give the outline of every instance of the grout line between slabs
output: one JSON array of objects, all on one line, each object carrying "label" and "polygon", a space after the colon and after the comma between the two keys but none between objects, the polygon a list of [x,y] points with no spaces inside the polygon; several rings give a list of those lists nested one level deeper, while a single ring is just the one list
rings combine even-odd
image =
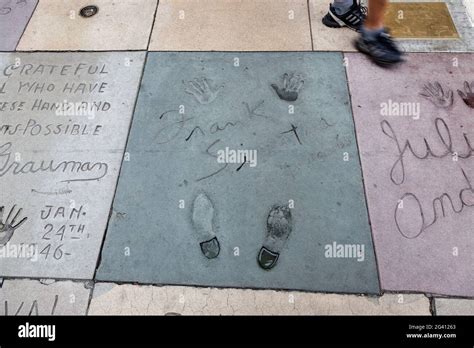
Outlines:
[{"label": "grout line between slabs", "polygon": [[315,50],[314,48],[313,33],[311,17],[310,0],[307,0],[307,8],[309,20],[310,40],[311,38],[311,49],[314,53]]},{"label": "grout line between slabs", "polygon": [[150,33],[149,35],[147,47],[146,46],[147,51],[149,51],[152,39],[154,28],[155,24],[157,20],[157,13],[159,5],[159,0],[157,0],[157,2],[154,13],[153,17],[153,21],[151,27]]},{"label": "grout line between slabs", "polygon": [[90,307],[92,302],[93,296],[95,289],[96,284],[93,280],[92,285],[92,287],[89,293],[88,301],[86,307],[85,312],[85,316],[88,316],[89,314]]},{"label": "grout line between slabs", "polygon": [[114,188],[114,193],[111,202],[107,222],[104,231],[103,237],[100,245],[99,252],[97,258],[92,281],[93,285],[90,294],[88,304],[86,310],[86,314],[87,316],[92,299],[95,288],[95,281],[99,267],[101,263],[102,259],[102,254],[105,244],[105,242],[111,219],[113,213],[113,209],[116,195],[118,190],[120,180],[120,176],[123,168],[124,159],[127,153],[128,144],[133,123],[135,112],[138,104],[139,96],[140,91],[144,75],[148,57],[148,50],[144,55],[142,69],[136,90],[134,105],[132,110],[125,143],[119,170],[118,173]]},{"label": "grout line between slabs", "polygon": [[383,295],[383,291],[381,279],[381,274],[377,254],[375,243],[374,232],[371,220],[367,191],[362,163],[361,149],[359,145],[357,130],[354,114],[354,105],[351,91],[349,81],[349,72],[348,74],[349,58],[346,54],[342,54],[344,65],[343,64],[346,79],[348,96],[349,98],[351,115],[353,126],[355,142],[356,142],[357,157],[359,162],[360,170],[360,174],[365,203],[365,208],[366,210],[371,239],[372,247],[374,254],[374,260],[377,272],[377,279],[380,293]]},{"label": "grout line between slabs", "polygon": [[430,312],[432,316],[437,316],[436,309],[435,299],[436,298],[432,297],[430,299],[429,297],[430,305]]},{"label": "grout line between slabs", "polygon": [[29,17],[27,22],[20,36],[19,37],[14,49],[14,51],[16,51],[27,29],[27,28],[35,13],[35,12],[39,5],[39,1],[41,0],[38,0],[32,12],[31,13],[30,17]]},{"label": "grout line between slabs", "polygon": [[[354,50],[284,50],[286,51],[278,50],[271,51],[265,50],[234,50],[236,51],[230,50],[149,50],[144,48],[142,49],[132,49],[122,50],[118,49],[114,50],[38,50],[8,51],[0,50],[0,54],[25,54],[42,53],[46,54],[55,53],[63,54],[70,53],[95,53],[99,54],[116,53],[139,52],[156,53],[202,53],[206,54],[221,53],[247,54],[258,53],[264,54],[293,53],[340,53],[344,54],[349,53],[360,53]],[[407,54],[459,54],[474,55],[474,51],[467,50],[463,51],[454,50],[450,51],[436,51],[426,50],[424,51],[406,51]],[[406,40],[402,42],[399,40],[402,44],[407,42]]]},{"label": "grout line between slabs", "polygon": [[104,246],[107,233],[112,215],[115,198],[118,190],[121,175],[123,167],[124,159],[126,155],[131,131],[133,125],[133,121],[136,109],[138,104],[139,96],[140,91],[144,75],[148,57],[148,52],[144,53],[144,58],[142,68],[136,91],[134,105],[132,109],[129,125],[121,161],[120,166],[115,184],[114,192],[110,206],[107,222],[104,232],[100,248],[98,257],[96,261],[96,265],[94,270],[93,279],[95,281],[97,273],[99,267],[102,260],[102,253]]}]

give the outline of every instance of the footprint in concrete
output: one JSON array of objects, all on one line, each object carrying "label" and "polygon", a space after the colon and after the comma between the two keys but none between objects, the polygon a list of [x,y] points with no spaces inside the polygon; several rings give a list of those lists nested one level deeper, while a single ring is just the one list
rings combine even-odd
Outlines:
[{"label": "footprint in concrete", "polygon": [[213,225],[214,213],[214,208],[212,202],[205,194],[201,193],[195,199],[193,205],[192,223],[196,232],[199,237],[201,250],[204,256],[210,259],[216,258],[219,254],[220,250],[220,244],[215,234]]},{"label": "footprint in concrete", "polygon": [[290,209],[288,206],[278,205],[274,205],[270,211],[267,220],[267,230],[265,239],[262,247],[259,252],[257,260],[260,267],[266,270],[272,269],[276,264],[282,250],[292,230],[292,218]]},{"label": "footprint in concrete", "polygon": [[299,93],[301,89],[304,84],[304,81],[301,74],[295,73],[285,73],[282,78],[282,85],[272,84],[270,85],[275,91],[279,97],[281,99],[289,102],[293,102],[297,100]]}]

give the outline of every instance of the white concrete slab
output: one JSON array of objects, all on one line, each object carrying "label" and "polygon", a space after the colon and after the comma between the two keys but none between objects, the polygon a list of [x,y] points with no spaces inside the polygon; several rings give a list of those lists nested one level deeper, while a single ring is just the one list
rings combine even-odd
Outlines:
[{"label": "white concrete slab", "polygon": [[463,0],[463,3],[467,11],[468,15],[472,22],[474,27],[474,1],[472,0]]},{"label": "white concrete slab", "polygon": [[356,32],[347,28],[329,28],[322,23],[322,19],[328,12],[330,3],[332,3],[332,0],[309,0],[309,10],[311,18],[311,25],[313,45],[315,51],[340,51],[347,52],[356,51],[352,43],[359,36]]},{"label": "white concrete slab", "polygon": [[452,315],[469,315],[474,316],[474,299],[461,299],[439,298],[435,298],[435,305],[436,315],[442,316],[447,315],[447,316]]},{"label": "white concrete slab", "polygon": [[[157,0],[129,0],[125,1],[113,0],[96,0],[92,2],[88,0],[42,0],[38,5],[35,12],[28,25],[17,48],[20,51],[47,51],[51,50],[58,51],[76,50],[93,51],[124,50],[145,50],[147,47],[157,4]],[[85,18],[80,16],[80,10],[87,5],[95,5],[100,9],[94,17]]]},{"label": "white concrete slab", "polygon": [[0,315],[79,315],[85,315],[87,309],[91,288],[91,283],[65,281],[43,280],[5,280],[0,288]]},{"label": "white concrete slab", "polygon": [[[3,227],[0,231],[0,276],[82,279],[92,279],[110,209],[130,123],[144,60],[144,53],[68,53],[0,54],[0,177],[1,207],[3,207]],[[50,107],[55,104],[63,109]]]},{"label": "white concrete slab", "polygon": [[283,0],[277,1],[259,0],[160,0],[150,44],[150,50],[155,51],[297,51],[308,51],[312,50],[310,27],[307,4],[307,0]]},{"label": "white concrete slab", "polygon": [[155,286],[119,285],[111,283],[97,283],[94,289],[93,296],[89,310],[89,315],[164,315],[168,314],[197,315],[430,315],[428,298],[422,295],[410,294],[389,294],[379,297],[375,297],[282,291],[203,288],[172,286],[157,287]]}]

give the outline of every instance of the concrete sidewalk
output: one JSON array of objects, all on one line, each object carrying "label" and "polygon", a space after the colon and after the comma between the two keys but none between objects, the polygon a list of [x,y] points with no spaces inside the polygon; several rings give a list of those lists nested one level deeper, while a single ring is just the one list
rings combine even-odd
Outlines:
[{"label": "concrete sidewalk", "polygon": [[[320,22],[329,5],[329,0],[104,0],[90,1],[43,0],[0,0],[0,87],[0,303],[0,314],[149,315],[340,315],[474,315],[474,221],[473,198],[474,170],[474,8],[469,1],[391,1],[387,24],[407,56],[407,63],[387,71],[375,66],[351,46],[356,34],[348,29],[329,29]],[[81,9],[94,4],[98,12],[90,17],[81,16]]]}]

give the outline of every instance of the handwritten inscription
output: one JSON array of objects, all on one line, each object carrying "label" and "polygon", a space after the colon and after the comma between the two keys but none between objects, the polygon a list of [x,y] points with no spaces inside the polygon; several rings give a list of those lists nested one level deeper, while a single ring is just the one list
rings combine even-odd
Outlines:
[{"label": "handwritten inscription", "polygon": [[381,122],[382,133],[392,139],[396,146],[397,154],[398,158],[393,165],[390,171],[390,178],[394,184],[399,185],[405,181],[405,168],[404,159],[407,154],[411,154],[416,158],[420,160],[433,159],[440,159],[452,156],[454,153],[460,159],[468,159],[474,155],[474,149],[469,138],[467,133],[462,132],[463,141],[466,147],[457,151],[454,148],[450,129],[444,120],[440,118],[436,118],[434,122],[436,133],[436,137],[440,144],[442,149],[437,151],[433,150],[434,146],[430,144],[426,137],[423,137],[422,144],[423,150],[416,151],[413,144],[407,139],[403,145],[390,123],[386,119]]},{"label": "handwritten inscription", "polygon": [[57,77],[62,76],[78,77],[82,76],[99,75],[108,75],[109,73],[105,63],[100,65],[94,64],[78,63],[74,65],[67,64],[63,65],[47,64],[35,64],[27,63],[29,64],[14,63],[5,66],[1,71],[2,75],[7,77],[18,76],[30,76],[34,77],[45,76]]},{"label": "handwritten inscription", "polygon": [[[265,100],[260,100],[256,103],[241,102],[240,116],[227,120],[214,120],[203,122],[191,113],[187,112],[182,112],[178,109],[167,110],[156,116],[156,120],[160,125],[153,138],[155,144],[163,145],[182,141],[197,144],[202,144],[202,154],[217,159],[216,151],[220,149],[219,146],[226,146],[224,140],[232,135],[238,134],[241,130],[253,131],[252,122],[266,122],[271,123],[272,127],[279,127],[282,141],[287,142],[288,132],[292,134],[297,144],[302,145],[303,141],[299,128],[305,125],[297,126],[291,122],[289,117],[286,117],[287,109],[283,116],[275,117],[268,115],[264,108]],[[206,77],[188,82],[188,86],[185,92],[192,95],[202,104],[210,104],[217,96],[218,90],[212,87]],[[287,86],[293,88],[297,93],[304,83],[300,74],[284,75],[291,84]],[[216,167],[209,174],[195,178],[196,182],[208,179],[224,171],[229,166],[228,162],[220,165],[216,162]],[[333,147],[344,147],[350,145],[347,140],[338,136]],[[321,126],[317,130],[323,130],[334,125],[329,123],[321,117]],[[241,170],[241,164],[235,171]],[[206,101],[198,100],[205,97]],[[209,107],[209,112],[212,112],[212,107]]]},{"label": "handwritten inscription", "polygon": [[27,0],[2,0],[4,1],[0,1],[0,16],[6,16],[10,14],[14,11],[15,8],[19,8],[23,7],[27,5]]},{"label": "handwritten inscription", "polygon": [[47,315],[54,315],[56,311],[57,305],[59,301],[59,295],[54,295],[50,303],[39,303],[39,300],[26,301],[22,301],[17,305],[13,305],[7,300],[4,301],[4,315],[6,316],[11,315],[20,316],[26,315],[30,316]]},{"label": "handwritten inscription", "polygon": [[45,260],[51,259],[58,260],[72,255],[67,246],[67,241],[76,241],[91,237],[87,231],[85,219],[87,215],[86,205],[81,205],[77,207],[67,207],[61,206],[45,205],[40,214],[40,219],[43,225],[43,229],[41,233],[41,242],[39,248],[39,255],[44,257]]},{"label": "handwritten inscription", "polygon": [[36,136],[94,136],[101,135],[103,125],[99,124],[85,123],[75,123],[71,121],[63,123],[44,123],[33,119],[29,119],[24,123],[8,123],[10,124],[0,123],[0,135],[16,136],[15,135],[35,137]]},{"label": "handwritten inscription", "polygon": [[82,250],[97,253],[107,214],[94,212],[109,205],[114,184],[109,176],[117,176],[126,133],[130,119],[141,67],[142,55],[133,52],[128,54],[110,53],[106,54],[72,53],[0,53],[0,181],[9,198],[18,202],[0,202],[7,206],[20,205],[20,200],[29,219],[16,233],[19,241],[35,246],[37,262],[23,261],[18,258],[5,258],[5,275],[14,274],[21,268],[23,273],[48,277],[89,277],[92,268],[96,261],[93,256],[85,259]]},{"label": "handwritten inscription", "polygon": [[32,160],[24,162],[16,162],[12,154],[12,142],[0,144],[0,177],[4,176],[8,174],[17,175],[44,173],[61,173],[77,175],[84,173],[91,176],[82,177],[82,176],[61,180],[61,182],[66,182],[89,181],[98,180],[106,176],[108,172],[108,164],[104,162],[84,162],[71,160],[67,161],[43,160],[36,161]]},{"label": "handwritten inscription", "polygon": [[[413,239],[418,237],[426,230],[437,223],[441,217],[446,217],[449,212],[457,214],[461,214],[465,209],[474,206],[474,189],[471,179],[462,167],[460,170],[465,184],[459,190],[456,197],[446,192],[434,198],[431,202],[429,208],[423,207],[421,201],[415,193],[409,192],[404,194],[394,208],[394,219],[398,231],[404,238]],[[462,132],[463,147],[458,149],[454,148],[453,136],[450,128],[444,119],[437,117],[434,121],[435,137],[437,141],[429,141],[426,137],[422,138],[421,145],[416,147],[413,142],[409,140],[401,141],[399,136],[388,120],[381,121],[381,129],[384,135],[391,139],[396,149],[397,157],[390,170],[390,178],[393,184],[400,186],[405,182],[407,174],[405,159],[409,155],[418,160],[439,160],[447,158],[451,161],[454,155],[457,160],[468,160],[474,156],[474,149],[468,133]]]}]

